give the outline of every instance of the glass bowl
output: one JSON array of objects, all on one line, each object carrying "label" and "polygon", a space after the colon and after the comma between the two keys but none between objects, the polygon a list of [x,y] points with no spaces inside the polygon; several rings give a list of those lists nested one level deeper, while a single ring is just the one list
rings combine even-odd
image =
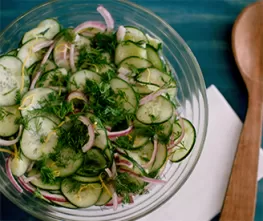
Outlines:
[{"label": "glass bowl", "polygon": [[199,66],[193,54],[184,41],[173,28],[160,18],[150,11],[132,3],[126,1],[106,0],[59,0],[49,2],[35,8],[23,15],[6,28],[0,35],[0,55],[17,47],[20,40],[24,33],[35,26],[41,21],[47,18],[56,17],[64,27],[75,26],[87,20],[99,20],[103,21],[103,19],[96,10],[98,4],[103,4],[111,13],[115,21],[116,27],[120,25],[130,25],[138,27],[145,32],[163,40],[163,47],[164,55],[174,69],[174,75],[178,84],[178,99],[180,106],[181,115],[189,119],[194,125],[197,132],[196,143],[191,153],[186,159],[181,162],[167,165],[163,174],[163,179],[169,181],[164,185],[159,185],[153,186],[148,194],[136,197],[133,204],[119,206],[116,212],[110,207],[92,207],[85,209],[67,209],[60,207],[54,207],[36,198],[31,194],[25,191],[21,194],[13,187],[5,173],[4,167],[6,154],[0,153],[1,170],[0,171],[0,190],[11,201],[24,210],[40,219],[52,220],[88,221],[131,220],[136,219],[149,213],[163,204],[179,190],[190,175],[194,168],[199,158],[202,151],[206,134],[208,118],[208,110],[205,83]]}]

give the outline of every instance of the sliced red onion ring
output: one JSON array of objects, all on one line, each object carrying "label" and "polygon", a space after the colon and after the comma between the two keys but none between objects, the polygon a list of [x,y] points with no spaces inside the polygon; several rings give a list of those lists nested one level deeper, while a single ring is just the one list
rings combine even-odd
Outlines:
[{"label": "sliced red onion ring", "polygon": [[125,154],[125,151],[122,149],[118,147],[117,146],[116,151],[121,154]]},{"label": "sliced red onion ring", "polygon": [[115,160],[113,159],[111,171],[112,173],[112,177],[116,177],[117,173],[117,170]]},{"label": "sliced red onion ring", "polygon": [[117,166],[124,166],[129,168],[133,168],[133,163],[127,160],[118,160],[116,163]]},{"label": "sliced red onion ring", "polygon": [[80,33],[81,31],[81,33],[86,29],[90,28],[94,28],[98,29],[101,32],[105,32],[106,28],[106,27],[103,23],[96,21],[87,21],[77,26],[74,30],[76,33]]},{"label": "sliced red onion ring", "polygon": [[68,95],[67,100],[70,101],[74,99],[76,99],[83,100],[86,104],[88,101],[88,100],[84,93],[83,93],[79,91],[74,91],[72,92]]},{"label": "sliced red onion ring", "polygon": [[185,129],[183,119],[179,116],[178,115],[180,125],[182,130],[181,134],[180,134],[179,138],[176,138],[178,139],[172,141],[172,142],[167,149],[169,150],[167,151],[172,151],[182,140],[185,134]]},{"label": "sliced red onion ring", "polygon": [[113,176],[112,171],[108,168],[105,169],[105,170],[109,177],[110,178],[114,177]]},{"label": "sliced red onion ring", "polygon": [[156,138],[154,140],[154,148],[150,161],[149,161],[145,164],[141,166],[144,168],[150,168],[148,167],[152,166],[153,163],[156,157],[156,156],[158,149],[158,142]]},{"label": "sliced red onion ring", "polygon": [[[121,204],[123,199],[122,197],[118,197],[117,195],[117,204]],[[111,200],[106,204],[104,205],[106,206],[113,206],[113,200]]]},{"label": "sliced red onion ring", "polygon": [[23,190],[15,179],[11,171],[11,157],[8,157],[6,160],[5,165],[6,173],[10,181],[17,190],[18,192],[22,193],[23,191]]},{"label": "sliced red onion ring", "polygon": [[126,32],[126,28],[123,26],[119,26],[117,33],[117,41],[119,41],[119,42],[124,40],[124,39]]},{"label": "sliced red onion ring", "polygon": [[114,132],[107,131],[107,134],[109,138],[116,138],[118,137],[127,135],[132,131],[133,127],[134,126],[130,126],[125,130]]},{"label": "sliced red onion ring", "polygon": [[162,94],[167,92],[167,89],[161,89],[159,90],[154,92],[144,97],[140,100],[139,105],[143,105],[153,100],[157,97],[161,95]]},{"label": "sliced red onion ring", "polygon": [[120,168],[119,172],[124,173],[126,172],[127,173],[132,176],[137,178],[145,182],[156,184],[163,184],[167,183],[167,181],[156,179],[150,178],[145,176],[141,176],[137,174],[132,171],[121,168]]},{"label": "sliced red onion ring", "polygon": [[17,143],[19,140],[21,136],[23,130],[23,126],[21,124],[19,127],[19,131],[17,137],[13,140],[8,140],[0,139],[0,146],[11,146]]},{"label": "sliced red onion ring", "polygon": [[35,163],[35,161],[32,161],[29,166],[27,170],[27,172],[30,172],[32,169]]},{"label": "sliced red onion ring", "polygon": [[130,200],[129,204],[133,204],[134,202],[133,195],[131,194],[129,194],[129,202]]},{"label": "sliced red onion ring", "polygon": [[54,42],[49,48],[47,52],[41,62],[39,71],[37,73],[33,79],[30,86],[30,90],[34,89],[36,84],[36,83],[40,77],[42,73],[41,69],[45,64],[47,61],[51,53],[54,48]]},{"label": "sliced red onion ring", "polygon": [[105,9],[101,4],[97,9],[97,10],[101,15],[104,19],[107,26],[107,31],[109,32],[113,30],[114,28],[114,21],[111,15],[107,9]]},{"label": "sliced red onion ring", "polygon": [[113,209],[115,212],[117,210],[118,204],[118,197],[116,192],[114,191],[112,195]]},{"label": "sliced red onion ring", "polygon": [[44,48],[51,46],[54,42],[53,40],[49,40],[45,41],[35,45],[33,48],[33,51],[34,53],[39,51],[43,49]]},{"label": "sliced red onion ring", "polygon": [[88,127],[88,131],[89,139],[87,143],[82,147],[82,151],[85,152],[86,152],[93,146],[95,139],[95,132],[92,124],[88,118],[83,116],[80,116],[78,119],[85,125]]},{"label": "sliced red onion ring", "polygon": [[[40,194],[45,198],[49,200],[60,202],[65,202],[67,201],[65,197],[63,195],[59,194],[52,194],[48,192],[43,190],[39,190]],[[18,178],[21,184],[24,188],[25,189],[29,192],[34,193],[37,189],[29,183],[27,183],[26,184],[25,179],[28,179],[24,176],[22,176]]]},{"label": "sliced red onion ring", "polygon": [[73,44],[71,44],[70,49],[70,57],[69,55],[70,66],[73,73],[76,72],[75,59],[74,60],[75,49],[75,45]]}]

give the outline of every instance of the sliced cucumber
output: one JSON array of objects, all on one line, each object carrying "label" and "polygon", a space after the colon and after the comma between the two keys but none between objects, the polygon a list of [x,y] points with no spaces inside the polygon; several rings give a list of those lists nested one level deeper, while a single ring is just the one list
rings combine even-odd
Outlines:
[{"label": "sliced cucumber", "polygon": [[63,207],[71,209],[76,209],[77,207],[69,202],[64,202],[52,201],[52,203],[56,204]]},{"label": "sliced cucumber", "polygon": [[75,42],[76,47],[79,48],[84,47],[82,46],[89,47],[90,47],[91,42],[88,38],[81,35],[77,35]]},{"label": "sliced cucumber", "polygon": [[18,51],[17,49],[16,49],[14,49],[10,51],[5,55],[16,56]]},{"label": "sliced cucumber", "polygon": [[24,68],[24,76],[22,76],[22,69],[23,65],[21,61],[17,58],[13,56],[4,56],[0,57],[0,106],[10,106],[16,104],[16,94],[20,92],[22,84],[24,84],[21,94],[23,94],[28,90],[29,82],[29,78],[26,74],[26,70]]},{"label": "sliced cucumber", "polygon": [[73,179],[80,182],[89,183],[99,182],[100,180],[99,176],[96,176],[92,177],[94,176],[89,177],[77,175],[73,175],[72,178]]},{"label": "sliced cucumber", "polygon": [[119,67],[121,67],[129,69],[130,67],[141,68],[147,68],[153,66],[153,64],[149,61],[146,59],[145,59],[138,57],[129,57],[127,58],[120,63]]},{"label": "sliced cucumber", "polygon": [[21,116],[19,109],[18,111],[18,106],[10,106],[8,107],[0,107],[0,136],[5,137],[11,136],[17,132],[19,128],[19,125],[15,123],[16,119],[19,119]]},{"label": "sliced cucumber", "polygon": [[141,135],[137,133],[136,134],[136,130],[135,130],[134,137],[132,133],[133,139],[133,148],[137,149],[138,148],[142,147],[143,146],[147,143],[149,142],[149,137],[146,137]]},{"label": "sliced cucumber", "polygon": [[44,38],[40,38],[36,39],[33,39],[24,44],[23,44],[18,53],[17,56],[24,64],[26,68],[28,68],[32,65],[38,61],[39,61],[43,58],[43,54],[42,54],[41,50],[37,52],[33,52],[33,50],[34,46],[42,43],[46,41],[48,39]]},{"label": "sliced cucumber", "polygon": [[31,160],[30,160],[26,157],[25,157],[23,153],[20,153],[18,157],[17,158],[13,158],[11,161],[11,170],[12,174],[18,177],[19,177],[26,173],[27,169],[29,166],[31,162]]},{"label": "sliced cucumber", "polygon": [[155,160],[153,165],[150,170],[150,173],[153,173],[157,171],[163,166],[166,161],[167,157],[167,149],[165,145],[160,143],[158,144],[158,148]]},{"label": "sliced cucumber", "polygon": [[53,52],[53,56],[55,63],[58,67],[65,68],[67,70],[71,69],[70,68],[69,58],[67,56],[69,48],[68,43],[64,40],[63,36],[60,40],[59,39],[55,45]]},{"label": "sliced cucumber", "polygon": [[142,41],[146,43],[147,42],[147,38],[144,33],[140,30],[134,27],[129,26],[125,26],[126,32],[124,38],[125,41],[129,40],[135,42],[140,42]]},{"label": "sliced cucumber", "polygon": [[155,50],[158,50],[162,48],[162,41],[156,38],[152,38],[150,35],[146,34],[146,37],[148,41],[148,44],[152,46]]},{"label": "sliced cucumber", "polygon": [[123,42],[117,45],[115,52],[115,64],[120,64],[120,62],[129,57],[134,56],[139,57],[145,59],[147,59],[147,53],[146,49],[130,41],[126,41],[128,42]]},{"label": "sliced cucumber", "polygon": [[[38,160],[52,152],[57,143],[57,137],[53,130],[56,125],[54,122],[47,118],[43,117],[35,117],[28,121],[28,126],[24,129],[20,143],[23,154],[27,157],[32,160]],[[44,139],[46,141],[42,142],[40,142]]]},{"label": "sliced cucumber", "polygon": [[74,181],[71,179],[64,179],[61,186],[61,190],[62,192],[69,201],[76,206],[86,208],[95,204],[98,200],[99,199],[102,192],[102,188],[101,184],[97,183],[92,183],[86,184],[78,183],[77,184],[75,183],[79,181]]},{"label": "sliced cucumber", "polygon": [[100,149],[93,147],[93,148],[86,152],[84,156],[84,160],[82,165],[80,169],[77,172],[77,174],[84,176],[93,176],[98,175],[108,167],[107,159],[104,154]]},{"label": "sliced cucumber", "polygon": [[157,51],[152,47],[148,45],[147,45],[146,49],[147,53],[147,57],[149,61],[153,64],[153,66],[160,70],[163,70],[164,69],[164,65]]},{"label": "sliced cucumber", "polygon": [[57,68],[57,69],[49,71],[43,74],[39,80],[36,85],[38,87],[46,87],[44,88],[53,87],[62,87],[66,86],[67,82],[67,78],[68,74],[67,70],[64,68]]},{"label": "sliced cucumber", "polygon": [[[58,178],[53,184],[45,183],[42,181],[41,177],[35,177],[34,179],[30,181],[33,185],[39,188],[47,190],[60,190],[61,182],[60,178],[59,180]],[[35,169],[33,169],[28,173],[28,177],[30,177],[40,174],[40,172]]]},{"label": "sliced cucumber", "polygon": [[[41,67],[42,73],[44,73],[57,68],[56,64],[52,61],[51,60],[47,60],[47,62]],[[28,68],[28,75],[33,75],[32,79],[33,77],[34,79],[35,74],[40,70],[40,66],[41,62],[40,60],[39,62],[37,62],[32,65]]]},{"label": "sliced cucumber", "polygon": [[[101,194],[98,200],[95,205],[98,206],[102,206],[108,203],[111,199],[112,198],[108,191],[107,191],[105,187],[104,186]],[[110,189],[109,185],[106,185],[108,189],[109,191]]]},{"label": "sliced cucumber", "polygon": [[81,166],[83,162],[83,154],[79,152],[78,154],[75,150],[71,149],[73,148],[66,148],[68,147],[64,148],[59,152],[56,153],[55,159],[52,159],[52,156],[51,158],[47,160],[46,166],[56,173],[57,175],[57,177],[65,177],[74,174]]},{"label": "sliced cucumber", "polygon": [[148,88],[152,91],[155,91],[166,84],[169,84],[174,81],[173,80],[170,76],[166,74],[155,68],[148,68],[137,76],[137,81],[143,84],[147,84]]},{"label": "sliced cucumber", "polygon": [[178,162],[186,158],[189,154],[193,148],[195,143],[196,137],[196,132],[194,127],[190,121],[184,118],[183,119],[184,126],[185,132],[185,134],[181,142],[175,147],[172,155],[169,159],[173,162]]},{"label": "sliced cucumber", "polygon": [[99,74],[99,75],[103,75],[105,73],[109,71],[115,71],[113,67],[107,64],[93,64],[95,65],[91,66],[90,70]]},{"label": "sliced cucumber", "polygon": [[155,99],[139,107],[136,114],[136,118],[141,122],[145,124],[158,124],[166,122],[168,120],[172,117],[174,109],[172,103],[167,99],[162,96],[160,96]]},{"label": "sliced cucumber", "polygon": [[[128,111],[134,112],[137,108],[138,104],[138,101],[135,93],[133,89],[127,82],[123,80],[118,78],[115,78],[110,81],[110,83],[111,87],[116,94],[120,96],[116,96],[118,100],[122,100],[123,104],[123,108]],[[125,96],[122,96],[123,95]]]},{"label": "sliced cucumber", "polygon": [[23,44],[30,40],[35,38],[44,37],[48,39],[52,39],[60,30],[60,26],[58,22],[54,19],[46,19],[39,23],[37,27],[25,33],[25,34],[22,41]]},{"label": "sliced cucumber", "polygon": [[56,64],[52,61],[51,60],[47,60],[46,64],[45,62],[43,73],[45,73],[46,72],[57,68]]},{"label": "sliced cucumber", "polygon": [[95,81],[96,83],[100,83],[101,81],[101,77],[97,73],[87,70],[82,70],[77,72],[70,77],[70,87],[71,91],[79,90],[83,90],[85,86],[87,80]]},{"label": "sliced cucumber", "polygon": [[138,93],[144,95],[144,94],[148,94],[152,92],[153,91],[149,89],[149,85],[141,84],[137,82],[133,85],[134,90]]},{"label": "sliced cucumber", "polygon": [[29,116],[33,116],[32,112],[31,112],[32,110],[41,108],[41,104],[39,103],[45,99],[47,99],[49,94],[54,93],[54,90],[47,88],[37,88],[28,92],[24,95],[19,108],[23,117]]}]

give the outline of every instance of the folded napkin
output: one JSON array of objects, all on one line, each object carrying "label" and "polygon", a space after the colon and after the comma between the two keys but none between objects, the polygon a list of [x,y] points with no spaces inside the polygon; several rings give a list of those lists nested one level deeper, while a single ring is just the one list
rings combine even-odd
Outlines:
[{"label": "folded napkin", "polygon": [[[206,221],[210,220],[220,212],[223,202],[237,146],[242,127],[242,123],[236,114],[216,87],[212,85],[207,90],[209,109],[209,119],[207,136],[203,152],[193,172],[181,189],[171,199],[158,209],[150,214],[138,220],[140,221],[158,221],[162,220],[167,221]],[[263,178],[263,152],[261,148],[260,153],[259,168],[258,179]]]}]

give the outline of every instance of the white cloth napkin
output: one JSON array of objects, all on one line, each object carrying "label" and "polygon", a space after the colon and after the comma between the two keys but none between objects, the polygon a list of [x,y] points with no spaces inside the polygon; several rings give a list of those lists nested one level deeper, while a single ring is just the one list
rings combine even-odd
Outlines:
[{"label": "white cloth napkin", "polygon": [[[220,212],[223,203],[224,197],[228,182],[240,134],[242,127],[242,123],[236,114],[216,87],[212,85],[207,90],[209,109],[209,116],[208,131],[204,149],[199,161],[190,177],[179,191],[171,199],[158,209],[150,214],[138,220],[140,221],[209,221]],[[259,168],[258,179],[263,178],[263,152],[261,148],[260,153]]]}]

